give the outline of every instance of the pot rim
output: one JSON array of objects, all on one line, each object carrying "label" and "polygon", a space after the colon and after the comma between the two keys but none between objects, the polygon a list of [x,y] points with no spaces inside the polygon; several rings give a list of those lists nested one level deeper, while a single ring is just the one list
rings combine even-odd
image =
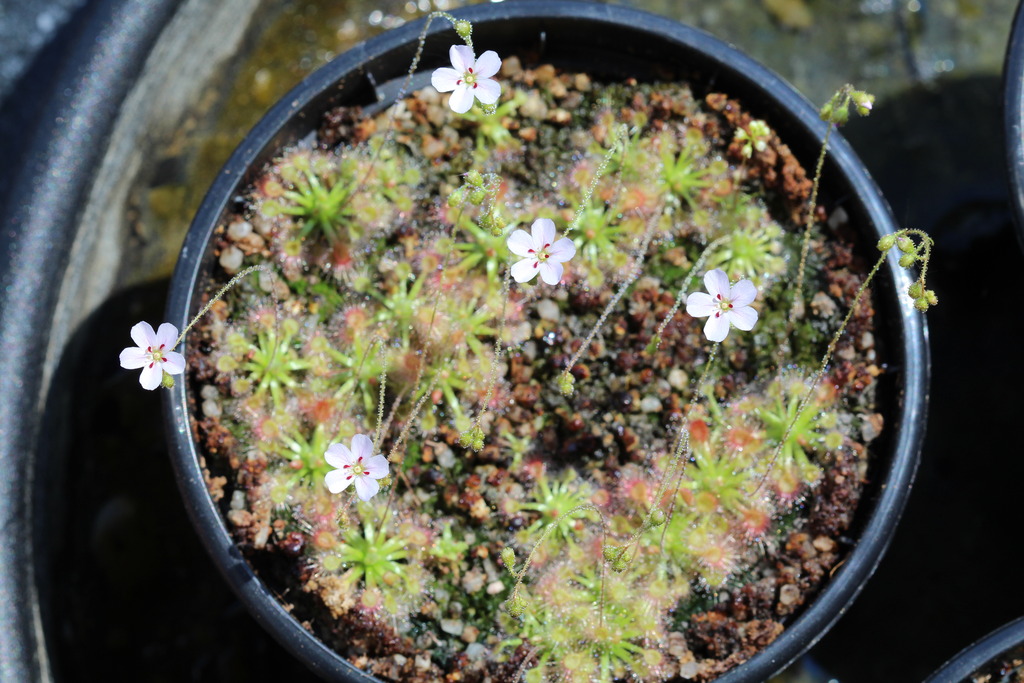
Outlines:
[{"label": "pot rim", "polygon": [[[899,414],[888,440],[891,458],[874,500],[861,500],[856,517],[867,516],[858,541],[834,576],[773,643],[716,681],[723,683],[764,680],[787,666],[820,639],[845,610],[875,570],[891,539],[916,472],[925,425],[929,368],[926,322],[905,294],[911,278],[891,253],[877,286],[891,313],[892,363],[899,378],[892,410]],[[473,21],[475,38],[493,30],[508,34],[508,21],[530,22],[543,48],[548,33],[566,29],[590,42],[621,34],[644,37],[632,55],[653,61],[656,49],[700,60],[696,67],[714,80],[714,87],[742,100],[760,99],[749,110],[768,121],[800,156],[795,140],[819,148],[827,128],[814,106],[778,76],[733,47],[704,32],[663,17],[619,6],[563,0],[519,0],[513,3],[477,5],[452,12],[457,17]],[[306,133],[317,126],[320,114],[342,95],[388,92],[405,73],[423,24],[423,19],[360,43],[308,77],[266,113],[228,160],[206,195],[187,236],[174,274],[166,318],[182,330],[194,310],[191,293],[200,277],[208,240],[238,189],[245,186],[247,169],[287,142],[299,139],[285,134],[285,125],[297,115]],[[193,522],[215,563],[254,617],[288,649],[317,673],[343,680],[376,680],[353,666],[299,624],[254,573],[234,543],[218,508],[207,493],[189,421],[184,380],[165,395],[164,412],[171,440],[175,472]],[[876,238],[898,229],[890,211],[873,180],[842,136],[833,131],[822,185],[839,189],[856,220],[870,225]],[[418,74],[447,63],[447,42],[436,37],[449,27],[439,20],[431,27]],[[394,75],[385,72],[389,61],[405,60]],[[625,47],[604,45],[618,60]]]},{"label": "pot rim", "polygon": [[987,664],[1009,650],[1024,643],[1024,616],[1004,625],[963,649],[927,679],[924,683],[960,683]]},{"label": "pot rim", "polygon": [[1012,208],[1018,241],[1024,249],[1024,1],[1018,5],[1013,21],[1003,68],[1003,94],[1004,144],[1009,184],[1010,204]]}]

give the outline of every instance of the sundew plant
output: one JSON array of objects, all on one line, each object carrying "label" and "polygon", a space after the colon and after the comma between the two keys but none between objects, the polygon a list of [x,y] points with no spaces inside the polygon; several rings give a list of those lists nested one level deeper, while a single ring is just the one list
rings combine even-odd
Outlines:
[{"label": "sundew plant", "polygon": [[[140,370],[143,388],[169,387],[185,372],[209,475],[206,482],[248,558],[282,557],[266,573],[316,633],[356,665],[384,681],[580,681],[712,679],[768,645],[839,561],[868,465],[868,445],[884,427],[873,394],[885,364],[877,356],[869,285],[893,248],[918,275],[908,293],[922,312],[937,301],[924,282],[933,241],[912,228],[881,238],[873,264],[857,255],[844,214],[818,206],[818,188],[828,137],[810,177],[772,128],[724,93],[706,93],[680,82],[614,82],[475,49],[470,23],[439,12],[460,38],[427,87],[372,115],[352,106],[328,111],[315,135],[278,153],[246,190],[244,206],[225,216],[211,247],[218,264],[207,301],[185,331],[139,322],[121,366]],[[873,97],[846,85],[820,111],[830,125],[870,112]]]}]

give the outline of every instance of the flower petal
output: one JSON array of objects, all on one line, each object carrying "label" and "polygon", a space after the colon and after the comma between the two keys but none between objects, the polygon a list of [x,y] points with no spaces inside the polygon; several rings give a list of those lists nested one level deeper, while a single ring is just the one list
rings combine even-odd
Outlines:
[{"label": "flower petal", "polygon": [[549,285],[557,285],[561,280],[563,273],[563,267],[561,263],[556,262],[548,261],[540,264],[539,268],[541,279]]},{"label": "flower petal", "polygon": [[173,349],[178,336],[178,331],[176,327],[169,323],[162,323],[156,332],[155,341],[158,347],[162,345],[165,351],[169,351]]},{"label": "flower petal", "polygon": [[706,317],[713,314],[719,308],[710,295],[703,292],[694,292],[687,297],[686,304],[686,312],[693,317]]},{"label": "flower petal", "polygon": [[138,369],[147,365],[151,362],[149,356],[144,349],[136,347],[129,347],[122,350],[119,357],[121,367],[127,369]]},{"label": "flower petal", "polygon": [[450,108],[457,113],[466,113],[473,106],[474,98],[469,88],[464,83],[456,87],[450,96],[449,103]]},{"label": "flower petal", "polygon": [[474,68],[478,79],[488,79],[500,70],[502,62],[495,51],[489,50],[481,54],[476,61]]},{"label": "flower petal", "polygon": [[353,482],[354,476],[344,470],[338,469],[327,473],[324,480],[327,487],[330,492],[335,494],[339,493],[349,486]]},{"label": "flower petal", "polygon": [[753,302],[757,294],[757,289],[750,280],[744,279],[732,286],[731,291],[731,300],[735,308],[745,307]]},{"label": "flower petal", "polygon": [[389,464],[387,458],[382,455],[377,455],[368,459],[363,463],[366,472],[368,476],[374,479],[379,479],[387,476],[389,469]]},{"label": "flower petal", "polygon": [[551,219],[545,218],[539,218],[531,225],[531,231],[534,242],[538,249],[542,249],[546,245],[553,244],[556,232],[554,223]]},{"label": "flower petal", "polygon": [[709,340],[713,342],[721,342],[727,337],[730,327],[729,318],[725,315],[711,315],[704,327],[704,333]]},{"label": "flower petal", "polygon": [[704,278],[705,286],[712,299],[717,299],[720,294],[722,298],[730,298],[730,286],[729,279],[725,272],[719,269],[713,269],[705,274]]},{"label": "flower petal", "polygon": [[519,283],[523,283],[528,282],[534,278],[538,272],[538,262],[536,258],[526,258],[515,263],[511,269],[511,274],[514,280]]},{"label": "flower petal", "polygon": [[373,454],[373,442],[368,436],[361,434],[357,434],[352,438],[350,449],[353,457],[353,461],[360,458],[369,459]]},{"label": "flower petal", "polygon": [[499,83],[492,79],[481,79],[476,82],[475,86],[472,90],[473,95],[482,103],[486,105],[491,105],[497,102],[501,93],[501,87]]},{"label": "flower petal", "polygon": [[570,238],[564,237],[555,242],[548,250],[551,261],[560,262],[564,262],[568,261],[574,257],[576,253],[576,246]]},{"label": "flower petal", "polygon": [[324,455],[326,461],[332,466],[338,468],[343,468],[347,465],[351,465],[354,460],[351,452],[345,445],[338,443],[333,443],[327,449]]},{"label": "flower petal", "polygon": [[145,351],[149,346],[156,346],[156,335],[151,325],[146,322],[139,322],[131,328],[130,335],[132,339],[138,347]]},{"label": "flower petal", "polygon": [[463,75],[467,70],[475,65],[475,58],[473,50],[469,47],[465,45],[454,45],[450,47],[449,54],[453,69]]},{"label": "flower petal", "polygon": [[443,67],[435,70],[432,74],[431,79],[431,83],[434,88],[440,92],[449,92],[455,89],[462,78],[463,74],[451,68]]},{"label": "flower petal", "polygon": [[355,478],[355,486],[357,495],[362,501],[366,502],[378,492],[380,487],[377,481],[367,476],[360,476]]},{"label": "flower petal", "polygon": [[519,256],[528,257],[531,250],[536,250],[536,246],[533,239],[529,233],[520,229],[513,232],[509,237],[507,241],[507,246],[512,253]]},{"label": "flower petal", "polygon": [[746,331],[751,330],[758,319],[758,314],[756,310],[749,306],[743,306],[734,309],[726,313],[726,316],[732,325],[741,330]]},{"label": "flower petal", "polygon": [[164,353],[163,371],[169,374],[174,375],[182,374],[185,368],[185,360],[183,355],[179,353],[170,351]]},{"label": "flower petal", "polygon": [[163,376],[163,371],[158,363],[152,363],[145,366],[142,370],[140,378],[140,383],[145,390],[153,390],[160,386]]}]

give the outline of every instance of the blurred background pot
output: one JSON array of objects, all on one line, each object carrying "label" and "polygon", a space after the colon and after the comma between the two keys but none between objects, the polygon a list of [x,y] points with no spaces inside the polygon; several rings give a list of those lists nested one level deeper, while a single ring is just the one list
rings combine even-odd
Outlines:
[{"label": "blurred background pot", "polygon": [[964,649],[931,676],[925,683],[1016,683],[1024,679],[1024,616],[1000,628]]}]

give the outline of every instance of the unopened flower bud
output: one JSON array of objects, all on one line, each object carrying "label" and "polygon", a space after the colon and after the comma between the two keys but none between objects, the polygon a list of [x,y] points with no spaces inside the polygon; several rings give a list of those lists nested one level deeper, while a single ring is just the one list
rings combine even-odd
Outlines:
[{"label": "unopened flower bud", "polygon": [[920,281],[916,281],[910,285],[908,289],[908,295],[913,298],[919,298],[924,296],[924,289]]},{"label": "unopened flower bud", "polygon": [[916,255],[912,254],[903,254],[899,260],[899,265],[905,268],[909,268],[915,263],[916,259]]},{"label": "unopened flower bud", "polygon": [[924,293],[924,297],[930,305],[937,305],[938,301],[936,294],[933,290],[926,290]]},{"label": "unopened flower bud", "polygon": [[448,206],[454,208],[458,207],[464,200],[465,193],[464,188],[460,187],[450,194],[447,201]]},{"label": "unopened flower bud", "polygon": [[526,607],[526,603],[524,598],[517,594],[513,594],[505,603],[508,611],[513,617],[518,617],[522,615]]},{"label": "unopened flower bud", "polygon": [[604,546],[603,551],[603,556],[606,561],[610,562],[614,561],[620,552],[621,549],[615,546]]},{"label": "unopened flower bud", "polygon": [[892,248],[895,244],[896,240],[895,236],[890,234],[882,237],[878,242],[877,246],[879,250],[885,252]]},{"label": "unopened flower bud", "polygon": [[483,183],[483,176],[479,171],[475,170],[470,170],[466,175],[466,184],[476,187],[482,187]]},{"label": "unopened flower bud", "polygon": [[469,41],[472,31],[472,24],[466,20],[459,20],[454,23],[454,28],[457,34],[465,41]]},{"label": "unopened flower bud", "polygon": [[481,188],[474,188],[469,194],[469,201],[473,204],[479,206],[485,200],[487,195],[485,190]]},{"label": "unopened flower bud", "polygon": [[853,91],[851,94],[851,98],[856,106],[857,112],[860,116],[868,116],[872,110],[875,99],[874,95],[861,91]]},{"label": "unopened flower bud", "polygon": [[562,394],[568,396],[572,395],[574,390],[574,384],[575,378],[570,372],[565,372],[560,375],[559,382],[559,388]]},{"label": "unopened flower bud", "polygon": [[929,304],[926,298],[923,297],[915,299],[914,304],[915,308],[920,311],[923,312],[927,311],[929,307]]},{"label": "unopened flower bud", "polygon": [[900,251],[906,253],[910,253],[916,251],[913,241],[909,237],[901,236],[896,239],[896,244]]},{"label": "unopened flower bud", "polygon": [[664,512],[660,508],[656,508],[652,513],[650,519],[651,527],[655,528],[660,526],[664,524],[666,520],[666,516]]},{"label": "unopened flower bud", "polygon": [[624,572],[628,567],[628,561],[623,557],[621,557],[611,561],[611,568],[613,572],[619,573]]},{"label": "unopened flower bud", "polygon": [[515,564],[515,555],[514,550],[510,547],[506,547],[501,550],[500,556],[503,563],[510,573],[513,572]]},{"label": "unopened flower bud", "polygon": [[161,386],[167,389],[171,389],[175,386],[175,382],[174,377],[170,374],[164,371],[161,381]]}]

